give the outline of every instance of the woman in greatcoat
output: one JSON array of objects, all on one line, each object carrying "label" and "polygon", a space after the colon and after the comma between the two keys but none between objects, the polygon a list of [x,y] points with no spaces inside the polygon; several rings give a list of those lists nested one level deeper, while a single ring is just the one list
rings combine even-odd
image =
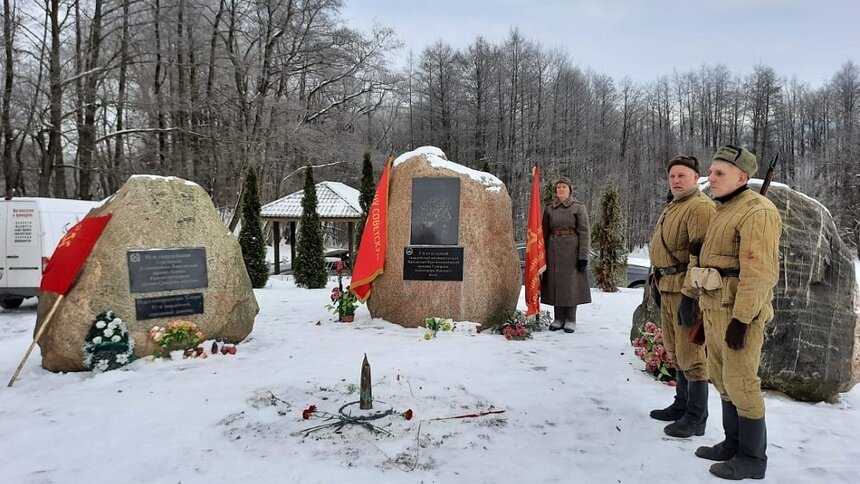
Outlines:
[{"label": "woman in greatcoat", "polygon": [[562,176],[555,183],[555,199],[544,207],[543,218],[543,227],[546,250],[547,267],[542,276],[541,285],[541,298],[543,303],[554,305],[554,319],[549,329],[553,331],[563,329],[567,333],[573,333],[576,328],[576,306],[592,302],[586,271],[590,246],[590,228],[589,219],[584,204],[572,196],[570,179]]}]

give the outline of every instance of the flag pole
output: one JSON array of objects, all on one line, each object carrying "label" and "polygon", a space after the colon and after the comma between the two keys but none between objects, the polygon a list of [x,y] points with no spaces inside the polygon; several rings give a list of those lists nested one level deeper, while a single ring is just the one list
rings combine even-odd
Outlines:
[{"label": "flag pole", "polygon": [[51,308],[44,322],[37,333],[26,352],[12,377],[6,387],[12,387],[24,365],[38,341],[41,337],[51,321],[56,310],[60,303],[63,299],[65,295],[60,294]]}]

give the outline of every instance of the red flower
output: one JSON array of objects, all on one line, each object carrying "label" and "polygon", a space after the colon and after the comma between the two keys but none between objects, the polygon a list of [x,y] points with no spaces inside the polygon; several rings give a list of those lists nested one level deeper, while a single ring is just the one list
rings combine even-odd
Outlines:
[{"label": "red flower", "polygon": [[411,409],[409,409],[403,413],[404,418],[407,420],[411,420],[413,417],[413,410]]},{"label": "red flower", "polygon": [[309,416],[314,413],[317,409],[318,408],[314,405],[310,405],[310,406],[302,411],[302,416],[303,420],[307,420],[311,417]]}]

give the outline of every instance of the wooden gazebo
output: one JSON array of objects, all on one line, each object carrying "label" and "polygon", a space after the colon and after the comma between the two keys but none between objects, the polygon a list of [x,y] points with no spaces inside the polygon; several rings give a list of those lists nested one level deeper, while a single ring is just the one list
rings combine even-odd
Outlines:
[{"label": "wooden gazebo", "polygon": [[[359,202],[359,191],[347,185],[337,182],[324,181],[315,185],[318,202],[317,211],[322,222],[348,222],[349,253],[352,257],[354,251],[354,242],[355,224],[361,220],[362,213]],[[279,244],[281,236],[280,231],[280,224],[289,222],[289,229],[291,261],[295,261],[296,229],[297,224],[301,219],[303,211],[302,207],[303,189],[282,198],[271,202],[263,206],[261,210],[261,220],[272,223],[274,244],[274,274],[280,274],[280,263]]]}]

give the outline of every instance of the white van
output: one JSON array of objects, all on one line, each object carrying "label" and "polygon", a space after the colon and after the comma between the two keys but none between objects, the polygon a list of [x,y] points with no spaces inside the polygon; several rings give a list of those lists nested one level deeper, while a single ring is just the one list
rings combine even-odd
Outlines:
[{"label": "white van", "polygon": [[31,197],[8,198],[0,200],[0,308],[11,309],[19,307],[25,298],[37,295],[43,271],[50,257],[63,235],[93,208],[99,206],[102,202]]}]

